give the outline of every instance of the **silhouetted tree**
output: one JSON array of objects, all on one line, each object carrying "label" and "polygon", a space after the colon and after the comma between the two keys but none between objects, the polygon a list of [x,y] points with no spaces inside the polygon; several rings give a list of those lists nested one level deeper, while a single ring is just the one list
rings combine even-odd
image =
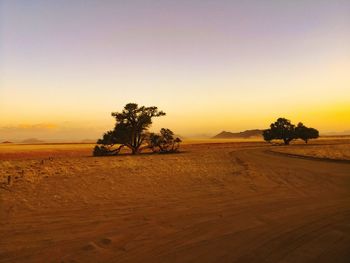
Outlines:
[{"label": "silhouetted tree", "polygon": [[177,152],[180,146],[181,140],[181,139],[177,137],[177,138],[174,137],[174,133],[169,129],[163,128],[160,130],[160,134],[151,133],[149,136],[149,146],[152,150],[154,152],[166,153]]},{"label": "silhouetted tree", "polygon": [[[116,132],[114,129],[103,134],[103,137],[97,141],[97,144],[94,149],[93,154],[95,156],[114,155],[118,154],[120,150],[124,147],[123,141],[122,139],[117,137]],[[119,145],[119,147],[115,148],[114,147],[115,145]]]},{"label": "silhouetted tree", "polygon": [[149,135],[148,142],[149,148],[154,152],[158,152],[159,150],[158,144],[159,145],[161,140],[161,136],[158,134],[154,133],[150,133]]},{"label": "silhouetted tree", "polygon": [[270,142],[274,139],[272,133],[270,129],[267,129],[263,131],[263,137],[265,141]]},{"label": "silhouetted tree", "polygon": [[107,146],[107,147],[103,145],[99,146],[97,144],[94,148],[93,153],[94,156],[100,156],[113,155],[117,154],[117,151],[111,150],[110,147]]},{"label": "silhouetted tree", "polygon": [[301,139],[306,143],[308,143],[308,140],[311,139],[315,139],[319,137],[319,133],[317,129],[307,127],[301,123],[300,121],[295,129],[296,137]]},{"label": "silhouetted tree", "polygon": [[315,139],[319,137],[319,133],[317,129],[307,127],[300,122],[298,124],[296,127],[288,120],[284,118],[278,118],[276,122],[271,124],[269,129],[264,130],[263,133],[264,140],[269,142],[275,139],[279,139],[284,141],[284,144],[288,145],[293,139],[300,139],[304,140],[306,144],[309,139]]},{"label": "silhouetted tree", "polygon": [[[152,107],[139,106],[134,103],[129,103],[124,108],[122,112],[113,112],[112,115],[116,120],[116,122],[114,130],[106,132],[101,139],[97,140],[97,145],[94,150],[94,155],[109,155],[118,154],[122,147],[127,147],[131,150],[132,154],[136,154],[140,152],[142,144],[143,145],[147,137],[147,131],[152,123],[152,118],[166,115],[163,111],[159,111],[157,107],[152,106]],[[120,146],[118,148],[114,148],[115,144]]]},{"label": "silhouetted tree", "polygon": [[278,118],[276,122],[271,124],[269,129],[265,130],[263,133],[264,138],[266,141],[270,141],[274,139],[278,139],[283,140],[284,144],[287,145],[294,139],[296,138],[295,129],[295,125],[291,124],[292,123],[288,120],[284,118]]}]

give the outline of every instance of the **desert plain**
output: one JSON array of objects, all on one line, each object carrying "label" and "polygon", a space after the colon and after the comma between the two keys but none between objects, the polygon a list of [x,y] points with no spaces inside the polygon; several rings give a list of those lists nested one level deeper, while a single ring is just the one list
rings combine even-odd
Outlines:
[{"label": "desert plain", "polygon": [[146,153],[134,156],[125,153],[111,157],[91,157],[92,144],[0,145],[0,262],[238,262],[350,262],[350,140],[346,138],[317,140],[307,145],[276,146],[260,141],[203,141],[184,143],[179,154],[154,154]]}]

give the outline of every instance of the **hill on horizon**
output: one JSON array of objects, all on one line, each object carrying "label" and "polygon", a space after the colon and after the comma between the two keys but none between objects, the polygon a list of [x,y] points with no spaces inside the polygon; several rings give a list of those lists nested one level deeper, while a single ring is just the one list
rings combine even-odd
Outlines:
[{"label": "hill on horizon", "polygon": [[97,139],[84,139],[79,142],[83,143],[96,143]]},{"label": "hill on horizon", "polygon": [[26,139],[20,142],[21,143],[30,144],[34,144],[45,143],[45,141],[40,140],[36,138],[28,138],[30,139]]},{"label": "hill on horizon", "polygon": [[241,132],[234,133],[232,132],[223,131],[216,135],[211,138],[213,139],[220,139],[239,138],[246,138],[244,139],[255,137],[261,137],[262,135],[263,130],[258,129],[254,129],[252,130],[248,130]]}]

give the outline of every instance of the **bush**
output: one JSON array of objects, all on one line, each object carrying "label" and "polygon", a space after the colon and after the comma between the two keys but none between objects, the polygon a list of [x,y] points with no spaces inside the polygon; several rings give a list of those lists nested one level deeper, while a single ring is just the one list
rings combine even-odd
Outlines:
[{"label": "bush", "polygon": [[151,133],[148,140],[149,144],[149,149],[150,147],[153,152],[166,153],[171,153],[178,152],[180,145],[181,141],[182,142],[180,138],[176,137],[175,139],[174,137],[174,133],[169,129],[163,128],[160,130],[160,134]]}]

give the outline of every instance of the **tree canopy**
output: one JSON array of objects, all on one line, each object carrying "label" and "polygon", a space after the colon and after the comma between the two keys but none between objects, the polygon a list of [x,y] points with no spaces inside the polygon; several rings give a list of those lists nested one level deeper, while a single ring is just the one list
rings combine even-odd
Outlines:
[{"label": "tree canopy", "polygon": [[283,140],[284,144],[287,145],[294,139],[302,139],[307,143],[309,139],[314,139],[319,137],[319,133],[317,129],[305,127],[301,122],[296,126],[290,122],[290,120],[283,118],[278,118],[277,121],[271,124],[269,129],[264,130],[263,133],[264,140],[269,142],[273,140]]},{"label": "tree canopy", "polygon": [[151,133],[149,136],[149,145],[153,152],[167,153],[174,152],[178,151],[181,140],[180,138],[176,137],[175,139],[174,134],[170,129],[168,129],[163,128],[160,130],[160,134]]},{"label": "tree canopy", "polygon": [[303,123],[299,122],[296,128],[295,129],[296,134],[297,138],[303,139],[302,140],[306,143],[308,143],[308,140],[311,139],[315,139],[319,137],[319,131],[313,128],[306,127]]},{"label": "tree canopy", "polygon": [[263,135],[265,140],[270,141],[274,139],[279,139],[284,141],[284,144],[288,145],[292,139],[293,140],[295,137],[295,133],[294,131],[295,127],[288,119],[282,118],[278,118],[276,122],[275,122],[270,125],[270,129],[264,131]]}]

